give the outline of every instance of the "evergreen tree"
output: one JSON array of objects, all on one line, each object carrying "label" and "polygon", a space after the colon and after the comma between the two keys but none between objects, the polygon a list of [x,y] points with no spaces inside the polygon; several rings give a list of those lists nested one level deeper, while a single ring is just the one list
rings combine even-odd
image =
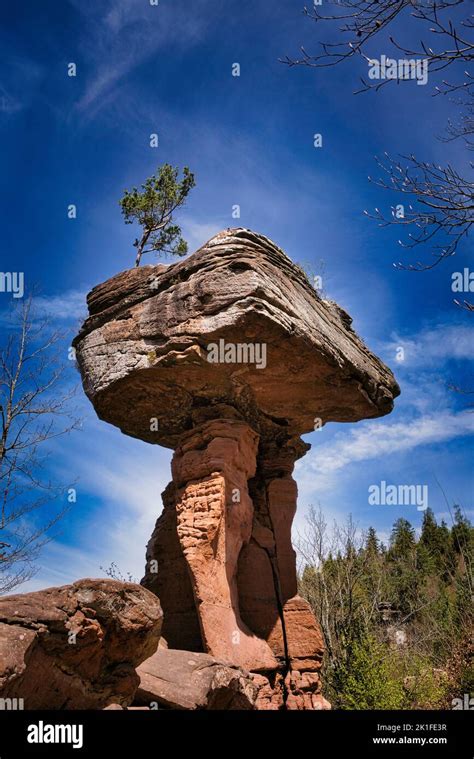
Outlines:
[{"label": "evergreen tree", "polygon": [[468,518],[464,516],[459,505],[454,506],[454,523],[451,532],[453,550],[458,554],[469,555],[472,551],[473,532],[471,524]]},{"label": "evergreen tree", "polygon": [[375,529],[373,527],[369,527],[367,535],[365,550],[369,556],[377,556],[379,552],[379,542],[376,533]]},{"label": "evergreen tree", "polygon": [[399,518],[395,523],[392,529],[390,541],[390,548],[388,554],[388,561],[392,566],[389,577],[390,600],[394,607],[404,616],[411,614],[420,604],[420,590],[422,582],[422,576],[417,565],[416,543],[414,527],[404,518]]},{"label": "evergreen tree", "polygon": [[417,546],[417,562],[419,569],[425,573],[439,570],[442,563],[440,553],[439,529],[432,509],[428,508],[424,513],[420,539]]},{"label": "evergreen tree", "polygon": [[424,513],[421,532],[420,541],[421,544],[425,545],[430,552],[435,551],[438,547],[437,543],[438,531],[438,526],[433,512],[431,508],[427,508]]},{"label": "evergreen tree", "polygon": [[439,571],[443,582],[447,583],[455,570],[456,563],[454,550],[452,544],[450,531],[445,521],[443,519],[440,525],[438,527],[438,541],[440,557],[440,564]]},{"label": "evergreen tree", "polygon": [[406,559],[411,557],[416,546],[415,533],[414,529],[408,521],[403,518],[399,518],[395,523],[392,529],[390,541],[390,557],[395,560],[402,559]]},{"label": "evergreen tree", "polygon": [[123,198],[119,201],[126,224],[138,223],[142,228],[141,236],[135,240],[134,245],[137,249],[136,261],[135,265],[139,266],[143,253],[154,251],[158,253],[166,252],[179,256],[184,256],[188,249],[187,244],[181,236],[181,228],[172,222],[175,211],[183,205],[190,191],[195,185],[194,175],[190,171],[188,167],[184,167],[182,180],[178,181],[178,169],[166,163],[157,169],[157,173],[146,179],[140,190],[135,187],[130,191],[126,190]]}]

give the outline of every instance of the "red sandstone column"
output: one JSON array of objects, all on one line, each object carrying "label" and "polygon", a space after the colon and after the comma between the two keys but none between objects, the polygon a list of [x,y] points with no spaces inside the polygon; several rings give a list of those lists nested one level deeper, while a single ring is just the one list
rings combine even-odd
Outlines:
[{"label": "red sandstone column", "polygon": [[251,539],[243,548],[239,561],[238,578],[240,606],[243,619],[259,636],[266,640],[279,662],[281,676],[273,676],[267,685],[260,677],[261,693],[259,708],[316,709],[329,707],[320,694],[319,674],[324,646],[321,631],[309,604],[297,594],[296,556],[291,543],[291,527],[296,510],[297,486],[291,475],[295,460],[305,453],[305,445],[298,439],[286,446],[261,446],[258,455],[258,467],[256,476],[250,484],[250,491],[254,504],[254,516]]},{"label": "red sandstone column", "polygon": [[252,529],[253,504],[248,492],[247,482],[255,473],[258,436],[246,423],[232,420],[213,420],[202,425],[185,436],[177,449],[172,463],[173,479],[176,489],[177,534],[189,572],[201,629],[204,650],[216,657],[251,670],[267,670],[276,668],[277,663],[267,643],[252,632],[242,620],[240,615],[237,582],[237,565],[242,546],[249,541]]}]

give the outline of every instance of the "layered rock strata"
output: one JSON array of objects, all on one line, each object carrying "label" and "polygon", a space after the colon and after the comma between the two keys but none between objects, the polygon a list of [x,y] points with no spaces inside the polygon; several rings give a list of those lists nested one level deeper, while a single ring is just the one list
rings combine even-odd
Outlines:
[{"label": "layered rock strata", "polygon": [[257,708],[316,709],[328,707],[322,695],[319,674],[323,652],[322,634],[308,603],[297,595],[296,559],[291,543],[291,526],[296,510],[297,488],[292,475],[295,462],[310,448],[300,437],[329,422],[353,422],[390,413],[399,389],[389,369],[368,350],[352,329],[350,317],[334,303],[320,299],[301,270],[276,246],[265,237],[241,228],[220,233],[187,259],[176,264],[151,266],[126,271],[97,287],[88,296],[89,315],[74,343],[85,390],[99,417],[119,427],[126,434],[173,449],[172,481],[163,494],[164,508],[149,543],[144,585],[159,596],[164,612],[163,633],[170,648],[202,652],[252,673],[258,687]]}]

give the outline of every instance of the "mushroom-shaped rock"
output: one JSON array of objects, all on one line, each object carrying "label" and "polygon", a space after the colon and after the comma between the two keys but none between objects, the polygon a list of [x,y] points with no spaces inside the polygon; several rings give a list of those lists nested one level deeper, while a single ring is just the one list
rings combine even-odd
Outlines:
[{"label": "mushroom-shaped rock", "polygon": [[[172,481],[163,494],[164,507],[148,546],[145,585],[159,595],[164,612],[163,634],[171,647],[203,652],[254,672],[279,673],[281,683],[303,682],[290,672],[313,672],[320,667],[323,645],[320,631],[307,602],[297,596],[295,556],[291,543],[291,525],[296,508],[297,489],[291,475],[295,461],[310,447],[299,437],[330,421],[353,422],[390,413],[399,390],[390,370],[367,349],[352,329],[350,317],[333,302],[322,300],[299,268],[271,240],[247,230],[235,229],[220,233],[184,261],[170,265],[149,266],[126,271],[93,289],[88,297],[89,315],[74,343],[85,390],[100,418],[119,427],[125,434],[173,448]],[[306,693],[295,704],[317,703]]]}]

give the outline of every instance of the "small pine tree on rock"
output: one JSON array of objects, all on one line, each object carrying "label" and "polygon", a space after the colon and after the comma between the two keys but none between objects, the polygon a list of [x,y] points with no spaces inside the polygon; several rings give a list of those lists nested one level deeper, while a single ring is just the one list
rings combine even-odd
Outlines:
[{"label": "small pine tree on rock", "polygon": [[131,190],[125,190],[124,197],[119,201],[126,224],[138,223],[142,228],[141,237],[135,240],[134,245],[137,249],[135,265],[139,266],[143,254],[155,251],[159,254],[164,253],[180,256],[186,255],[188,248],[186,241],[181,237],[181,228],[173,222],[173,215],[177,209],[183,206],[190,191],[195,185],[194,175],[188,167],[184,167],[182,180],[178,179],[179,169],[166,163],[141,185],[141,191],[135,187]]}]

